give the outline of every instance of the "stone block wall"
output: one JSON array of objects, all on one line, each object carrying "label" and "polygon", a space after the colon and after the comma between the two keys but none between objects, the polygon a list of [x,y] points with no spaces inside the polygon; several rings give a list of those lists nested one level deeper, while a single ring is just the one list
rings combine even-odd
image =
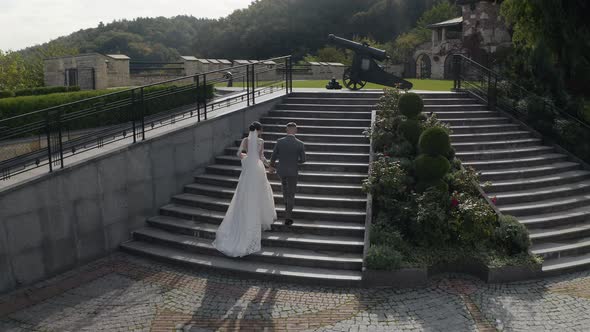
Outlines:
[{"label": "stone block wall", "polygon": [[144,226],[146,218],[154,215],[161,206],[169,202],[171,196],[181,192],[184,185],[192,182],[195,172],[201,171],[237,139],[241,138],[248,124],[258,119],[284,98],[279,97],[269,101],[228,113],[197,124],[192,124],[104,154],[91,159],[72,164],[63,169],[0,190],[0,293],[41,280],[97,258],[117,249],[122,242],[130,239],[131,231]]}]

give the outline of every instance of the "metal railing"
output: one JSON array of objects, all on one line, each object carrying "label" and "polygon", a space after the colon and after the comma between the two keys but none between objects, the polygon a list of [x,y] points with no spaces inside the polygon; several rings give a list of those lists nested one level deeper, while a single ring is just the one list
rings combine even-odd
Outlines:
[{"label": "metal railing", "polygon": [[[18,110],[7,110],[0,119],[0,180],[5,180],[15,175],[40,167],[47,167],[50,173],[57,168],[63,168],[67,159],[86,151],[102,148],[106,145],[125,140],[134,143],[141,140],[145,140],[147,132],[188,119],[194,119],[198,122],[205,120],[213,112],[244,102],[248,106],[255,104],[258,97],[282,91],[286,94],[292,92],[292,66],[291,55],[271,59],[278,64],[272,68],[264,64],[266,60],[178,78],[129,89],[114,92],[23,114],[13,114]],[[229,93],[221,96],[215,96],[215,86],[234,86]]]},{"label": "metal railing", "polygon": [[[590,141],[590,124],[580,118],[578,114],[573,114],[558,107],[549,99],[541,97],[519,85],[504,78],[498,73],[460,54],[454,54],[453,59],[454,91],[466,91],[486,104],[490,110],[500,109],[508,113],[552,139],[574,154],[590,163],[590,146],[577,143]],[[529,110],[528,102],[534,102],[538,105]],[[537,119],[544,116],[548,120],[544,122]],[[569,130],[570,135],[563,135]]]}]

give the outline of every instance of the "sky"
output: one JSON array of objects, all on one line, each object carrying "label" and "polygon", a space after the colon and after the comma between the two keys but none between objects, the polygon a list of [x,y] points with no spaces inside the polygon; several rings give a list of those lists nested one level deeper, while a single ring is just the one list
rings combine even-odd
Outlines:
[{"label": "sky", "polygon": [[217,18],[225,16],[237,9],[246,8],[253,0],[109,0],[0,0],[0,50],[17,50],[46,42],[82,29],[95,27],[101,22],[108,23],[116,19],[132,19],[138,17],[151,17],[162,16],[169,17],[179,15],[191,15],[197,17]]}]

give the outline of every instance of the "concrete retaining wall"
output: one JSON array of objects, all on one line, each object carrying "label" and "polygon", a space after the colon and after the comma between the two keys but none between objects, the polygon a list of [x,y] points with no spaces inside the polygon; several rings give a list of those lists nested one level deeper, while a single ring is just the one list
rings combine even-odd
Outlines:
[{"label": "concrete retaining wall", "polygon": [[192,182],[193,175],[208,165],[231,144],[244,133],[249,123],[258,119],[283,99],[277,98],[272,100],[230,113],[137,143],[67,167],[63,169],[0,191],[0,293],[43,279],[102,256],[115,249],[123,242],[130,239],[130,231],[144,226],[145,218],[156,214],[159,207],[169,202],[172,195],[181,192],[184,185]]}]

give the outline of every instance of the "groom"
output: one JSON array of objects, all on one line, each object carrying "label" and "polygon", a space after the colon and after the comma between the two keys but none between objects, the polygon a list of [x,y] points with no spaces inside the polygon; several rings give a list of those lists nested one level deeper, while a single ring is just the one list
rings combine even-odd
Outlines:
[{"label": "groom", "polygon": [[291,122],[286,125],[287,136],[278,140],[272,154],[270,164],[270,173],[276,172],[275,167],[277,158],[280,161],[278,166],[278,174],[281,179],[283,195],[285,203],[285,225],[293,225],[292,212],[294,206],[296,189],[298,178],[298,165],[306,162],[305,147],[303,143],[294,136],[297,132],[297,125]]}]

